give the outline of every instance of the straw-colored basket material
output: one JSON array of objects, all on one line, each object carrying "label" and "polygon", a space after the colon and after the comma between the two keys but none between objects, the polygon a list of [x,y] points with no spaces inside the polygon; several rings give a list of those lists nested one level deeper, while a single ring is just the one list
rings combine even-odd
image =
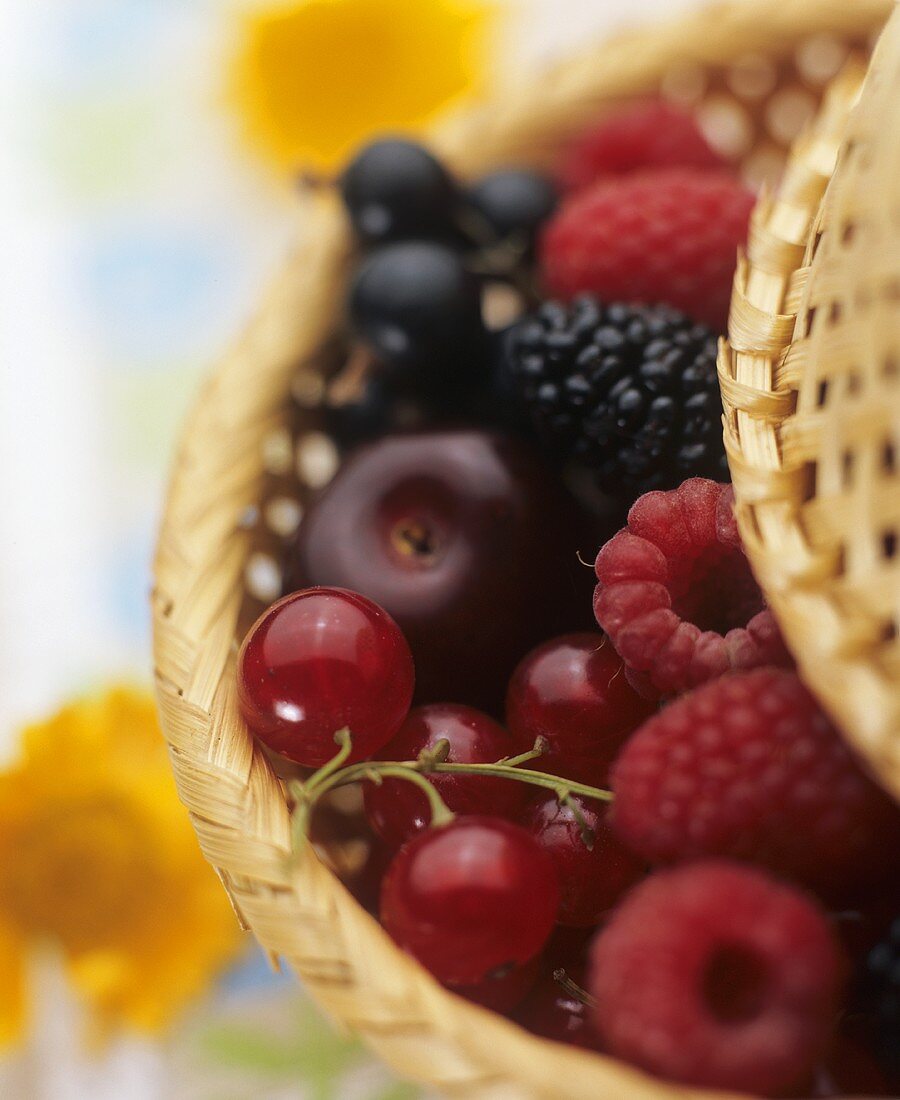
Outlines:
[{"label": "straw-colored basket material", "polygon": [[[729,347],[719,365],[726,410],[726,437],[743,536],[755,569],[806,679],[888,788],[900,797],[900,240],[900,15],[897,11],[882,38],[867,85],[844,140],[839,165],[813,225],[790,193],[758,208],[748,261],[737,274]],[[809,179],[800,182],[805,194],[820,188],[832,162],[834,149],[808,142]]]},{"label": "straw-colored basket material", "polygon": [[[536,1039],[510,1023],[449,994],[396,947],[311,850],[291,862],[288,808],[281,783],[240,719],[235,700],[234,661],[238,636],[278,587],[273,557],[313,491],[333,474],[338,455],[322,429],[322,402],[346,355],[341,333],[343,288],[350,258],[349,236],[335,198],[317,195],[303,212],[301,246],[269,293],[255,322],[206,383],[187,424],[176,460],[158,548],[153,606],[157,691],[175,776],[206,856],[219,873],[240,918],[275,960],[285,960],[334,1019],[356,1031],[398,1071],[450,1095],[496,1099],[602,1097],[612,1100],[684,1100],[713,1094],[665,1085],[608,1059]],[[891,0],[752,0],[721,5],[677,23],[630,34],[502,95],[499,102],[449,124],[434,141],[458,172],[467,176],[501,163],[548,162],[565,138],[613,103],[639,95],[664,94],[694,106],[715,142],[754,180],[782,167],[788,144],[817,108],[827,84],[849,57],[864,58],[892,6]],[[759,220],[754,238],[777,273],[801,264],[803,243],[840,144],[853,77],[848,75],[838,86],[818,127],[789,171],[782,199],[773,201],[771,223]],[[738,416],[783,415],[793,407],[781,393],[758,399],[734,373],[743,346],[738,333],[764,331],[762,359],[773,354],[790,335],[790,322],[777,318],[766,331],[752,328],[765,308],[782,308],[767,302],[743,305],[732,356],[723,369],[731,401],[751,410]],[[801,285],[788,275],[787,305],[795,306]]]}]

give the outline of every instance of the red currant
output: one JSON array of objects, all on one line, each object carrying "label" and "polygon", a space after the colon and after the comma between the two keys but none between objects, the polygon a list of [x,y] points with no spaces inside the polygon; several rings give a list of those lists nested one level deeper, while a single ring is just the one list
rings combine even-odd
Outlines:
[{"label": "red currant", "polygon": [[[513,741],[507,731],[486,715],[465,705],[435,704],[413,709],[397,735],[378,753],[377,760],[415,760],[424,749],[433,749],[442,738],[449,742],[449,763],[491,763],[514,753]],[[411,783],[395,779],[386,779],[380,785],[366,783],[364,793],[366,811],[373,829],[390,845],[398,847],[416,833],[428,828],[431,818],[428,802],[423,792]],[[464,775],[440,775],[429,778],[449,808],[459,814],[488,814],[494,816],[515,817],[529,796],[529,789],[522,783],[498,778]]]},{"label": "red currant", "polygon": [[292,594],[269,608],[254,625],[244,642],[238,660],[238,694],[240,709],[251,731],[269,748],[304,766],[319,767],[336,755],[335,732],[348,727],[354,740],[351,761],[361,760],[382,747],[395,733],[408,713],[414,687],[414,668],[408,645],[395,622],[376,604],[353,591],[331,588],[314,588]]},{"label": "red currant", "polygon": [[449,824],[417,835],[400,850],[388,870],[382,889],[381,916],[383,925],[396,942],[443,982],[473,986],[501,968],[525,964],[540,952],[552,930],[559,905],[559,882],[551,859],[525,830],[501,819],[481,816],[458,818]]},{"label": "red currant", "polygon": [[[516,1018],[526,1029],[539,1036],[578,1047],[599,1051],[603,1048],[600,1039],[594,1031],[587,1003],[569,990],[549,972],[538,981],[516,1013]],[[583,974],[579,969],[568,974],[579,986],[584,984]]]},{"label": "red currant", "polygon": [[[561,804],[553,792],[542,792],[527,806],[521,823],[553,860],[561,882],[561,900],[558,919],[560,924],[578,927],[589,927],[597,924],[605,913],[615,905],[624,892],[644,874],[646,867],[621,844],[606,821],[607,804],[571,795],[569,804]],[[578,815],[590,836],[584,837]]]},{"label": "red currant", "polygon": [[447,988],[471,1001],[484,1007],[503,1014],[509,1013],[521,1003],[533,986],[541,969],[541,959],[539,955],[522,966],[502,969],[497,973],[490,974],[480,982],[472,985],[456,985],[447,982]]},{"label": "red currant", "polygon": [[579,633],[557,638],[537,648],[520,663],[510,682],[506,703],[507,725],[520,747],[531,747],[539,735],[548,743],[548,764],[573,762],[580,774],[590,770],[594,782],[602,778],[626,737],[654,712],[653,706],[637,694],[625,678],[623,662],[606,638],[601,634]]}]

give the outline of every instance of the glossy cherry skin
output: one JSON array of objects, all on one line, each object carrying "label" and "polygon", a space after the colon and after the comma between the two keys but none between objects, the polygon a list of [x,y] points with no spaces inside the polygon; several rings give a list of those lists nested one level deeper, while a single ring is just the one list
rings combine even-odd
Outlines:
[{"label": "glossy cherry skin", "polygon": [[521,748],[530,747],[540,735],[548,742],[547,763],[572,761],[570,778],[577,778],[589,771],[593,783],[602,782],[624,739],[655,711],[654,705],[638,695],[625,678],[623,662],[604,635],[597,633],[580,633],[559,637],[538,647],[522,661],[513,674],[507,694],[506,714],[508,727]]},{"label": "glossy cherry skin", "polygon": [[551,858],[557,870],[561,886],[561,899],[558,919],[560,924],[581,927],[595,926],[618,901],[624,892],[643,876],[647,867],[623,846],[606,821],[608,804],[577,796],[571,796],[593,838],[593,846],[588,848],[575,813],[570,805],[560,803],[553,792],[540,792],[526,808],[520,822]]},{"label": "glossy cherry skin", "polygon": [[384,879],[381,898],[381,921],[392,938],[442,982],[472,986],[502,968],[521,966],[539,954],[552,930],[559,904],[559,885],[553,862],[530,835],[516,825],[498,818],[480,816],[457,818],[449,824],[418,835],[399,850]]},{"label": "glossy cherry skin", "polygon": [[[424,749],[433,749],[442,738],[449,742],[448,761],[452,763],[491,763],[514,754],[514,744],[508,732],[491,718],[475,709],[456,704],[433,704],[412,710],[398,733],[377,755],[378,760],[415,760]],[[372,828],[389,845],[397,847],[430,825],[430,810],[424,793],[411,783],[387,778],[379,785],[367,783],[364,788],[365,809]],[[429,777],[450,809],[459,814],[483,814],[515,818],[529,797],[529,789],[525,784],[504,779],[469,776],[436,775]]]},{"label": "glossy cherry skin", "polygon": [[272,750],[304,766],[319,767],[336,755],[335,733],[348,726],[354,739],[351,760],[362,760],[382,747],[396,732],[407,715],[414,688],[414,669],[409,647],[392,617],[370,600],[354,592],[332,588],[315,588],[291,594],[270,607],[250,630],[238,658],[238,698],[241,711],[252,733]]},{"label": "glossy cherry skin", "polygon": [[304,516],[287,571],[288,587],[328,583],[361,591],[387,610],[403,630],[415,658],[419,703],[454,700],[495,713],[500,710],[507,681],[519,659],[541,639],[582,624],[591,606],[590,573],[576,561],[582,535],[577,511],[536,452],[509,435],[472,430],[449,430],[388,437],[355,451]]},{"label": "glossy cherry skin", "polygon": [[497,973],[490,974],[480,982],[472,985],[457,985],[446,983],[448,989],[474,1003],[503,1014],[509,1013],[521,1003],[535,984],[541,969],[541,959],[539,955],[522,966],[502,969]]},{"label": "glossy cherry skin", "polygon": [[[573,993],[566,990],[560,982],[555,979],[552,973],[547,973],[540,978],[515,1014],[516,1020],[529,1031],[538,1036],[578,1047],[598,1051],[602,1050],[602,1042],[593,1027],[588,1006]],[[584,976],[582,970],[573,970],[567,974],[577,985],[584,986]]]}]

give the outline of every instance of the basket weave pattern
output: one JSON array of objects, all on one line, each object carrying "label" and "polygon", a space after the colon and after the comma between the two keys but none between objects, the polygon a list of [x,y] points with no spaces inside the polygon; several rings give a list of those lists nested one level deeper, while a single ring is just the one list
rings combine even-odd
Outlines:
[{"label": "basket weave pattern", "polygon": [[[802,200],[826,184],[839,149],[835,142],[804,141],[809,178],[798,181],[805,194],[782,193],[779,203],[763,203],[757,211],[748,260],[737,273],[729,344],[720,360],[720,375],[726,412],[726,440],[735,486],[740,526],[753,566],[807,680],[889,789],[900,798],[900,426],[900,144],[900,15],[897,11],[883,35],[866,86],[844,136],[839,164],[814,223],[807,220]],[[853,77],[843,82],[841,101],[853,96]]]},{"label": "basket weave pattern", "polygon": [[[161,716],[179,789],[207,859],[216,867],[240,917],[274,959],[286,960],[332,1017],[358,1032],[395,1068],[448,1094],[492,1098],[608,1097],[635,1100],[701,1097],[699,1092],[667,1086],[610,1060],[535,1039],[513,1025],[447,993],[396,947],[309,850],[291,864],[288,809],[281,784],[238,716],[233,679],[236,638],[272,593],[265,581],[285,515],[295,514],[333,469],[334,453],[321,430],[321,404],[331,376],[339,369],[342,293],[351,253],[346,227],[333,197],[312,197],[303,213],[302,245],[266,297],[257,320],[206,383],[189,420],[176,460],[158,549],[153,610],[156,670]],[[617,100],[661,92],[692,103],[751,178],[766,175],[782,158],[795,129],[819,100],[825,83],[849,51],[861,56],[892,5],[884,0],[756,0],[725,5],[672,26],[626,36],[440,131],[434,142],[455,169],[466,176],[506,163],[547,163],[565,137]],[[799,266],[804,238],[836,152],[846,99],[835,94],[812,158],[791,171],[796,220],[782,245],[777,229],[769,233],[770,263],[780,256]],[[789,337],[790,322],[781,319],[764,343],[764,359]],[[790,412],[791,401],[772,391],[772,415]],[[787,299],[795,307],[801,283],[788,276]],[[745,381],[724,370],[734,399]]]}]

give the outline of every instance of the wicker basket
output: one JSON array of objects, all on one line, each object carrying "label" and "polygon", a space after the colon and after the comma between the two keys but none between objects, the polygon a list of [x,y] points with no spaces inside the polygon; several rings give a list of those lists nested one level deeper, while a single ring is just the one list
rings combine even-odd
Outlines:
[{"label": "wicker basket", "polygon": [[900,799],[900,355],[900,35],[900,11],[881,39],[862,100],[843,137],[841,158],[821,208],[808,204],[826,181],[834,161],[834,146],[813,138],[799,150],[807,171],[797,175],[774,202],[761,202],[756,210],[748,260],[736,274],[729,342],[720,355],[720,378],[726,412],[726,443],[735,486],[740,527],[755,570],[806,679],[885,784]]},{"label": "wicker basket", "polygon": [[[755,181],[782,169],[788,145],[821,102],[827,84],[852,54],[857,60],[835,84],[814,130],[801,142],[777,197],[760,203],[747,261],[738,273],[731,344],[724,348],[720,368],[727,411],[727,432],[747,546],[808,675],[860,743],[870,745],[897,784],[897,756],[887,748],[895,702],[879,678],[898,649],[879,616],[900,614],[887,554],[868,575],[871,548],[857,537],[871,529],[869,515],[900,519],[887,493],[884,454],[876,482],[877,447],[859,429],[877,385],[890,382],[884,348],[871,341],[871,325],[858,331],[861,359],[851,359],[855,298],[838,297],[833,264],[844,260],[847,213],[869,233],[899,232],[896,207],[887,207],[890,161],[865,152],[881,100],[898,90],[900,20],[878,60],[862,114],[860,156],[847,156],[827,202],[818,252],[806,258],[805,244],[835,162],[871,43],[893,6],[891,0],[754,0],[717,6],[672,25],[623,36],[443,129],[434,143],[464,177],[504,163],[548,163],[566,137],[618,100],[655,92],[693,104],[717,144]],[[712,1095],[665,1085],[615,1061],[543,1041],[445,991],[396,947],[312,852],[291,863],[288,809],[282,785],[239,717],[233,690],[236,639],[274,593],[274,553],[308,496],[334,472],[337,454],[321,427],[321,404],[327,381],[342,365],[341,306],[351,244],[335,197],[317,194],[302,212],[302,246],[268,294],[257,320],[203,387],[178,452],[158,549],[154,603],[156,673],[161,713],[177,781],[207,859],[216,867],[241,919],[276,962],[284,959],[333,1018],[362,1035],[398,1072],[450,1094],[490,1098],[604,1097],[643,1100]],[[864,624],[850,614],[850,596],[868,606],[876,586],[891,594]],[[839,354],[824,355],[820,327],[844,321]],[[861,264],[857,286],[900,309],[886,276],[874,291]],[[860,480],[856,496],[840,480],[848,438]],[[817,403],[825,378],[835,394],[854,393],[852,406]],[[804,288],[801,340],[784,356]],[[858,178],[876,176],[865,204],[859,205]],[[820,303],[835,301],[846,311],[835,320]],[[855,394],[851,362],[863,374],[862,392]],[[824,454],[818,478],[810,475],[812,455]],[[852,533],[855,540],[839,555],[834,547]]]}]

